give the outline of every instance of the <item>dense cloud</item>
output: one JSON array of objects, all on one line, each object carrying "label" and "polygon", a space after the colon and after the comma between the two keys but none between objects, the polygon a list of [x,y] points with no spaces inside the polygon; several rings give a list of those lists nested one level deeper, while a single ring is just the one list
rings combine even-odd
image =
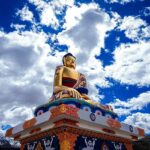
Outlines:
[{"label": "dense cloud", "polygon": [[110,4],[113,3],[118,3],[124,5],[128,3],[139,1],[144,1],[142,0],[104,0],[105,2]]},{"label": "dense cloud", "polygon": [[[99,9],[97,5],[95,4],[85,5],[85,4],[78,7],[76,7],[68,9],[66,13],[66,19],[67,19],[64,25],[66,28],[58,37],[60,43],[64,43],[70,46],[70,51],[74,49],[74,53],[78,55],[81,53],[83,53],[85,60],[83,61],[87,61],[90,55],[95,55],[100,53],[100,48],[104,47],[104,40],[106,36],[106,32],[113,29],[115,25],[112,22],[109,15],[103,11]],[[68,15],[74,13],[76,13],[71,17],[73,18],[68,17]],[[72,22],[74,22],[73,26],[72,23]],[[76,22],[74,21],[75,19],[76,21]]]},{"label": "dense cloud", "polygon": [[[19,107],[24,109],[30,106],[31,108],[40,104],[45,103],[48,99],[50,88],[51,83],[48,79],[44,77],[44,72],[47,68],[43,64],[43,59],[45,62],[45,58],[50,50],[48,45],[45,42],[47,38],[44,34],[38,34],[30,32],[25,32],[20,35],[18,32],[13,32],[9,34],[4,34],[6,33],[1,32],[0,37],[0,43],[1,47],[0,56],[0,83],[1,87],[0,102],[3,109],[0,110],[0,112],[4,118],[8,118],[8,120],[6,119],[9,123],[9,115],[4,110],[8,111],[14,106]],[[11,119],[15,118],[17,123],[22,116],[25,119],[31,116],[31,110],[30,113],[22,114],[16,118],[16,117],[15,112],[11,114],[14,115]]]},{"label": "dense cloud", "polygon": [[143,108],[147,107],[147,106],[150,102],[150,91],[147,92],[143,93],[142,93],[136,97],[131,98],[126,101],[121,101],[123,100],[116,99],[115,102],[110,103],[110,105],[114,107],[116,113],[118,113],[120,115],[130,115],[133,111],[138,110],[138,111],[143,109]]},{"label": "dense cloud", "polygon": [[[148,24],[142,19],[138,17],[128,16],[126,17],[125,17],[121,20],[120,27],[119,25],[118,29],[124,31],[126,36],[127,37],[133,40],[134,41],[138,41],[146,39],[150,37],[150,26],[148,26]],[[134,22],[133,24],[130,22]]]}]

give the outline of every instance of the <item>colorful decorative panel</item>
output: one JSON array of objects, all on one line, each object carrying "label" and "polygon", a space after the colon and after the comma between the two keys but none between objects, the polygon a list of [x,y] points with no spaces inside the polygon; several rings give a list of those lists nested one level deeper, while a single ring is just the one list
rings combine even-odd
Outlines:
[{"label": "colorful decorative panel", "polygon": [[35,141],[32,141],[26,144],[25,145],[24,150],[58,150],[60,149],[59,144],[59,142],[57,136],[48,136],[44,137]]},{"label": "colorful decorative panel", "polygon": [[40,106],[36,108],[34,112],[34,116],[38,116],[47,111],[51,110],[56,107],[62,104],[70,105],[71,106],[87,111],[94,113],[98,115],[105,116],[109,118],[117,119],[118,117],[118,115],[112,111],[110,111],[107,105],[102,105],[100,104],[99,106],[93,105],[85,101],[73,98],[65,98],[63,99],[62,99],[48,103]]},{"label": "colorful decorative panel", "polygon": [[75,150],[127,150],[124,144],[122,143],[109,141],[98,138],[94,138],[82,136],[79,136],[77,139],[75,146]]}]

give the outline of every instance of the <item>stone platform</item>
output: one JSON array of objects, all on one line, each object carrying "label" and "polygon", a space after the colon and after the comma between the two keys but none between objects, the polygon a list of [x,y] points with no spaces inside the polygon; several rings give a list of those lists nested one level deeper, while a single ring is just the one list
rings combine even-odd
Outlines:
[{"label": "stone platform", "polygon": [[[50,104],[45,105],[45,108],[50,108],[46,112],[42,112],[37,115],[37,113],[43,106],[38,107],[35,112],[35,117],[20,124],[11,129],[7,130],[6,135],[8,137],[12,137],[16,140],[20,141],[21,145],[21,150],[132,150],[131,142],[139,139],[144,137],[144,130],[140,128],[137,128],[133,126],[119,122],[115,117],[115,113],[108,111],[110,115],[102,115],[105,113],[98,113],[97,108],[87,107],[85,107],[90,109],[83,109],[84,107],[80,108],[70,104],[65,103],[66,99],[58,100],[54,108],[49,106],[54,106]],[[81,100],[74,100],[79,104]],[[103,112],[107,112],[104,109]],[[69,100],[72,101],[72,99]]]}]

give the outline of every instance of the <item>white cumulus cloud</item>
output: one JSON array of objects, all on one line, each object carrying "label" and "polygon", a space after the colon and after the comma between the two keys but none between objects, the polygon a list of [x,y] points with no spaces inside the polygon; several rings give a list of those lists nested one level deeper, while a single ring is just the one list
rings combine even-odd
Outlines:
[{"label": "white cumulus cloud", "polygon": [[45,5],[43,9],[42,7],[41,13],[41,17],[40,15],[41,20],[41,24],[48,26],[50,25],[54,27],[54,28],[57,27],[58,27],[59,23],[58,19],[57,19],[54,11],[50,5],[46,5],[46,7]]},{"label": "white cumulus cloud", "polygon": [[145,41],[142,41],[138,43],[128,44],[122,44],[114,50],[114,60],[113,64],[105,67],[106,72],[108,77],[110,77],[123,83],[134,85],[135,84],[141,86],[146,86],[150,85],[150,48],[150,43]]},{"label": "white cumulus cloud", "polygon": [[123,5],[129,3],[139,1],[145,1],[143,0],[103,0],[107,3],[111,3],[109,4],[114,3],[118,3]]},{"label": "white cumulus cloud", "polygon": [[36,8],[39,12],[40,20],[40,24],[43,25],[50,26],[55,29],[57,29],[59,26],[59,22],[60,24],[58,17],[57,19],[57,15],[63,13],[63,10],[66,6],[67,8],[73,6],[74,2],[74,0],[64,1],[66,0],[55,0],[48,2],[47,2],[43,0],[28,0],[28,1],[36,6]]},{"label": "white cumulus cloud", "polygon": [[17,11],[16,15],[20,16],[21,20],[26,21],[31,21],[32,23],[33,17],[33,13],[29,10],[28,6],[24,6],[22,9]]},{"label": "white cumulus cloud", "polygon": [[114,111],[120,115],[128,115],[132,113],[132,111],[136,111],[139,110],[137,111],[141,110],[149,104],[150,104],[150,91],[147,92],[139,94],[138,97],[134,97],[126,100],[127,101],[121,101],[123,100],[116,99],[115,102],[110,103],[110,104],[114,109]]},{"label": "white cumulus cloud", "polygon": [[124,121],[123,122],[134,126],[139,127],[144,129],[146,134],[149,134],[150,132],[150,127],[149,123],[150,119],[150,114],[148,113],[143,113],[139,111],[141,111],[147,107],[150,103],[150,91],[148,91],[140,94],[136,97],[133,97],[124,101],[117,99],[113,102],[109,103],[114,109],[115,112],[120,116],[121,116],[125,115],[126,117]]},{"label": "white cumulus cloud", "polygon": [[8,122],[12,125],[14,125],[12,126],[19,124],[17,123],[22,123],[24,121],[28,119],[31,119],[33,116],[33,109],[25,106],[20,107],[16,107],[12,106],[11,108],[6,110],[6,111],[3,112],[3,116],[5,119],[4,121],[1,117],[3,124],[7,124]]},{"label": "white cumulus cloud", "polygon": [[[48,98],[52,95],[52,82],[55,68],[58,63],[59,57],[61,63],[61,58],[63,54],[58,54],[55,56],[48,55],[51,50],[49,46],[46,42],[49,37],[44,33],[35,33],[31,31],[19,32],[15,31],[10,33],[0,32],[0,43],[1,47],[0,52],[0,92],[1,90],[0,99],[0,103],[1,107],[0,114],[6,113],[1,120],[9,116],[5,111],[9,110],[13,106],[20,107],[20,108],[24,107],[24,109],[30,106],[32,108],[41,104],[48,102]],[[24,116],[24,114],[20,114],[20,118]],[[14,118],[17,116],[12,116],[12,120]],[[25,116],[28,117],[28,115]]]},{"label": "white cumulus cloud", "polygon": [[150,26],[147,25],[146,21],[145,21],[142,19],[138,17],[132,16],[127,16],[123,18],[119,27],[117,28],[124,31],[126,36],[127,37],[133,40],[134,41],[138,41],[142,40],[146,38],[150,38]]}]

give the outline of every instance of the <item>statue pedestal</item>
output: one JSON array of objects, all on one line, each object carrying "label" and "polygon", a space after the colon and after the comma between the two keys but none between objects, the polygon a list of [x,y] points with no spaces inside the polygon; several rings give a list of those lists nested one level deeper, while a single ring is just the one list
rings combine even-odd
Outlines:
[{"label": "statue pedestal", "polygon": [[144,130],[139,128],[134,127],[130,125],[125,124],[118,121],[109,117],[103,116],[99,113],[94,113],[88,110],[81,109],[70,105],[65,104],[61,104],[40,115],[22,123],[11,129],[7,130],[6,135],[8,137],[12,137],[16,140],[20,141],[21,145],[21,150],[132,150],[131,142],[140,138],[144,137]]}]

